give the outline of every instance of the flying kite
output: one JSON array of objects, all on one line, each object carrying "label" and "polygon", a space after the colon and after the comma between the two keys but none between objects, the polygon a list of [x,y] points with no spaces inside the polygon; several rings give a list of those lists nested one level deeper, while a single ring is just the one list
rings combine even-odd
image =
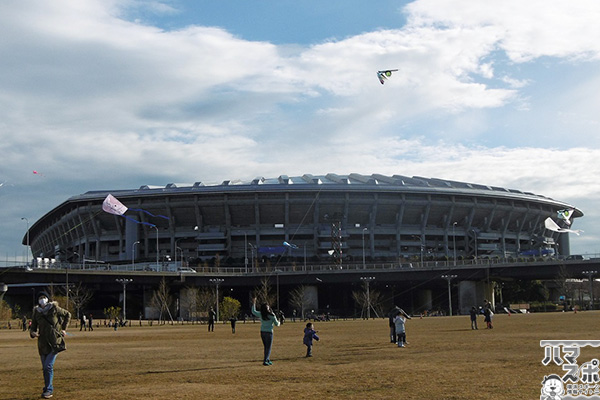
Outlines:
[{"label": "flying kite", "polygon": [[556,232],[561,233],[570,233],[568,232],[574,233],[577,235],[584,231],[579,230],[575,230],[564,228],[562,228],[557,224],[549,217],[544,221],[546,229]]},{"label": "flying kite", "polygon": [[44,176],[45,175],[40,172],[36,170],[34,170],[32,171],[34,175]]},{"label": "flying kite", "polygon": [[388,78],[391,77],[392,73],[398,71],[398,69],[394,69],[392,70],[382,70],[377,72],[377,76],[381,84],[383,85]]},{"label": "flying kite", "polygon": [[129,208],[120,202],[120,201],[110,194],[109,193],[103,202],[102,207],[103,211],[112,214],[120,216],[139,224],[143,224],[155,227],[156,225],[147,222],[139,221],[133,218],[126,215],[125,214],[128,210],[142,212],[152,217],[158,217],[169,220],[169,218],[165,216],[161,215],[155,215],[145,210],[141,209],[135,209]]},{"label": "flying kite", "polygon": [[296,245],[291,243],[288,243],[286,240],[285,242],[284,240],[283,245],[292,249],[298,249],[300,248]]},{"label": "flying kite", "polygon": [[571,225],[571,223],[570,219],[574,211],[574,209],[565,209],[557,211],[557,215],[558,219],[563,220],[567,225]]}]

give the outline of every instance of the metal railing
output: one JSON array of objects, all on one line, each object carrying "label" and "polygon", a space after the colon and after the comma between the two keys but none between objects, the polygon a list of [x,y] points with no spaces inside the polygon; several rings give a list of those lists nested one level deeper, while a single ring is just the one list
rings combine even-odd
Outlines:
[{"label": "metal railing", "polygon": [[177,269],[174,263],[161,263],[143,262],[132,264],[101,264],[87,263],[83,264],[73,263],[55,263],[34,268],[21,266],[29,271],[42,270],[62,270],[96,272],[121,272],[156,273],[172,275],[235,275],[294,274],[325,272],[330,273],[340,273],[360,271],[376,271],[385,272],[397,271],[442,270],[478,268],[489,266],[502,265],[508,266],[515,265],[532,264],[539,265],[559,262],[570,263],[592,263],[599,262],[598,257],[586,260],[561,260],[553,258],[480,258],[480,259],[413,262],[388,262],[332,264],[312,264],[302,265],[290,263],[251,267],[239,266],[201,266],[193,268]]}]

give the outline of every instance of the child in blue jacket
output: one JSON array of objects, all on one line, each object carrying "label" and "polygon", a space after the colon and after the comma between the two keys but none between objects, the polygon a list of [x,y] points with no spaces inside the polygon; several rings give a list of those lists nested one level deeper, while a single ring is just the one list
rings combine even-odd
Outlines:
[{"label": "child in blue jacket", "polygon": [[307,350],[306,357],[312,357],[312,351],[313,339],[319,341],[319,337],[315,334],[318,332],[313,329],[313,324],[309,322],[309,323],[306,324],[306,328],[304,330],[304,334],[303,343],[307,346]]}]

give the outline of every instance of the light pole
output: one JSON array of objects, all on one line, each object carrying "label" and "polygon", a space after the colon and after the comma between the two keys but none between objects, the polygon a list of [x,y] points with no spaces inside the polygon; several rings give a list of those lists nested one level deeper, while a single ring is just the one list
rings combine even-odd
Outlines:
[{"label": "light pole", "polygon": [[471,229],[474,235],[475,245],[475,258],[476,262],[478,258],[478,253],[477,236],[477,231],[475,229]]},{"label": "light pole", "polygon": [[133,279],[125,278],[117,278],[119,279],[115,279],[115,281],[121,283],[123,287],[123,319],[124,323],[127,320],[126,315],[126,286],[133,281]]},{"label": "light pole", "polygon": [[248,243],[251,249],[251,268],[253,273],[255,270],[254,261],[255,263],[255,258],[254,253],[255,247],[252,243]]},{"label": "light pole", "polygon": [[159,244],[158,231],[158,227],[155,225],[151,225],[155,230],[156,228],[156,268],[157,272],[160,270],[159,265]]},{"label": "light pole", "polygon": [[590,310],[593,309],[593,276],[597,274],[598,272],[594,270],[595,271],[584,271],[582,272],[583,274],[588,276],[590,287],[590,304],[589,308]]},{"label": "light pole", "polygon": [[[178,249],[181,250],[181,259],[183,262],[183,252],[178,246],[178,242],[183,239],[182,238],[175,240],[175,268],[177,268],[177,251]],[[181,265],[182,266],[183,266],[182,262]]]},{"label": "light pole", "polygon": [[455,267],[456,265],[457,260],[456,257],[456,243],[455,232],[455,228],[457,224],[457,222],[454,222],[453,225],[453,248],[454,258],[453,256],[454,261],[453,263]]},{"label": "light pole", "polygon": [[[284,241],[283,244],[285,246],[289,248],[290,248],[290,256],[294,255],[292,253],[293,248],[294,249],[299,249],[299,246],[292,243],[290,243],[286,241]],[[306,271],[306,243],[305,241],[303,246],[304,254],[304,271]]]},{"label": "light pole", "polygon": [[367,296],[367,307],[368,305],[367,312],[367,319],[370,319],[371,302],[370,299],[370,282],[376,279],[372,276],[365,276],[360,278],[363,282],[366,282]]},{"label": "light pole", "polygon": [[27,225],[26,236],[26,242],[27,252],[26,259],[27,265],[29,262],[29,258],[30,250],[29,252],[30,246],[29,225],[29,222],[27,218],[23,217],[21,217],[21,220],[25,220]]},{"label": "light pole", "polygon": [[363,269],[366,269],[365,250],[365,233],[368,229],[367,228],[363,228],[362,231],[362,251],[363,265]]},{"label": "light pole", "polygon": [[247,251],[248,245],[247,238],[247,234],[248,233],[244,232],[244,236],[245,242],[244,250],[245,268],[245,273],[248,273],[248,260]]},{"label": "light pole", "polygon": [[441,278],[446,279],[448,283],[448,289],[449,309],[449,315],[452,316],[452,305],[451,286],[451,280],[458,277],[456,276],[458,275],[442,275]]},{"label": "light pole", "polygon": [[208,281],[216,285],[216,320],[219,321],[219,285],[225,280],[223,279],[217,278],[208,279],[210,280]]},{"label": "light pole", "polygon": [[280,305],[279,301],[280,297],[279,293],[279,273],[282,271],[278,269],[275,270],[276,274],[276,287],[277,305],[277,310],[279,313],[280,309]]},{"label": "light pole", "polygon": [[139,241],[135,241],[132,245],[132,269],[135,270],[135,246],[140,243]]},{"label": "light pole", "polygon": [[[183,264],[183,249],[180,247],[176,247],[176,257],[177,255],[177,250],[181,251],[180,252],[180,265],[182,269],[184,265]],[[176,265],[178,264],[176,263],[175,263]]]}]

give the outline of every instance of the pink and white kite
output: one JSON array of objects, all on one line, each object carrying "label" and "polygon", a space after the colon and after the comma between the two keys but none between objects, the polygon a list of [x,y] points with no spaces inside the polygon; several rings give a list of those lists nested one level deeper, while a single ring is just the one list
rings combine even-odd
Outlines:
[{"label": "pink and white kite", "polygon": [[155,227],[156,225],[147,222],[139,221],[129,216],[125,215],[128,210],[133,211],[142,212],[152,217],[157,217],[169,220],[169,217],[162,215],[156,215],[142,209],[131,209],[124,205],[120,201],[110,194],[109,193],[103,202],[102,208],[105,212],[119,216],[121,216],[127,219],[139,224],[143,224]]},{"label": "pink and white kite", "polygon": [[108,194],[103,203],[102,208],[104,211],[108,213],[122,216],[129,209],[113,196],[110,194]]}]

